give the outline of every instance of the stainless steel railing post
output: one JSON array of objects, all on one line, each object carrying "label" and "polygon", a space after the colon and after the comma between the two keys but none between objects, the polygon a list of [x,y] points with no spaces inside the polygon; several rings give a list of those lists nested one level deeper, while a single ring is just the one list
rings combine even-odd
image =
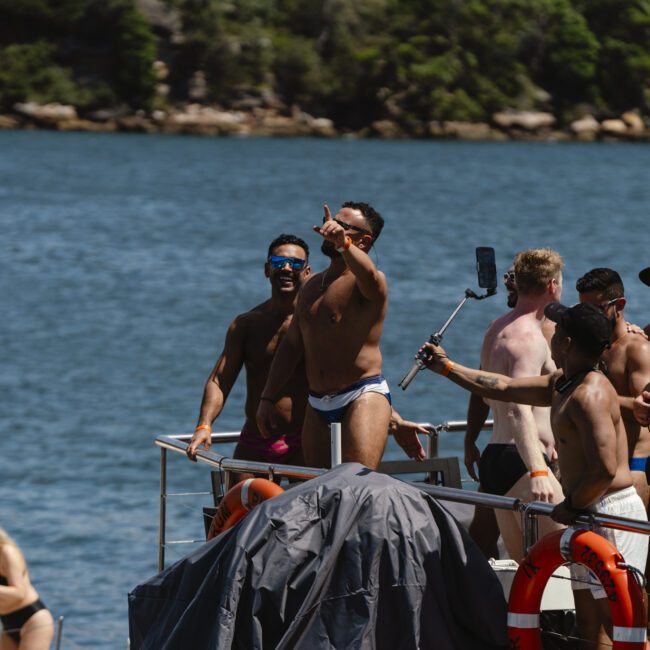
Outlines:
[{"label": "stainless steel railing post", "polygon": [[341,437],[342,431],[340,422],[334,422],[330,424],[331,460],[331,467],[334,468],[342,463],[342,444]]},{"label": "stainless steel railing post", "polygon": [[538,541],[538,514],[527,504],[523,509],[521,513],[524,547],[524,552],[527,553],[530,548]]},{"label": "stainless steel railing post", "polygon": [[166,529],[166,492],[167,470],[167,449],[161,446],[160,471],[160,503],[159,526],[159,538],[158,569],[159,572],[164,569],[165,557]]},{"label": "stainless steel railing post", "polygon": [[60,616],[57,621],[57,630],[56,635],[55,650],[60,650],[60,648],[62,637],[62,631],[64,616]]}]

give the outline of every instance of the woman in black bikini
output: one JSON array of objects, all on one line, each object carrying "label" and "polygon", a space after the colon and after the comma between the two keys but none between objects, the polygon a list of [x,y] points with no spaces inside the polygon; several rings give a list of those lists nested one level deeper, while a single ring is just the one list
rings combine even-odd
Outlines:
[{"label": "woman in black bikini", "polygon": [[0,635],[0,650],[49,650],[54,632],[53,619],[49,611],[41,601],[30,581],[25,559],[15,542],[0,527],[0,619],[4,630]]}]

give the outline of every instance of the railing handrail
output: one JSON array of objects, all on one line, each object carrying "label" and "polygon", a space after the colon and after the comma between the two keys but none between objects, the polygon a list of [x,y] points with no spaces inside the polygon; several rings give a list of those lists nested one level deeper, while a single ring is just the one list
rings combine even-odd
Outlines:
[{"label": "railing handrail", "polygon": [[[440,432],[455,432],[464,431],[467,426],[467,421],[461,420],[452,420],[448,421],[444,421],[438,424],[433,424],[429,422],[420,422],[420,426],[429,430],[428,435],[435,435]],[[240,432],[235,431],[233,432],[211,432],[211,438],[212,442],[237,442],[240,436]],[[183,441],[191,439],[193,433],[182,433],[180,434],[169,434],[158,436],[156,441],[169,438]],[[482,430],[491,430],[493,427],[493,420],[488,418],[483,425]]]},{"label": "railing handrail", "polygon": [[[525,547],[537,538],[534,531],[537,515],[550,516],[555,505],[536,501],[528,502],[508,497],[454,488],[437,486],[407,481],[430,495],[442,500],[520,512],[524,520]],[[213,451],[197,450],[196,460],[226,472],[243,472],[268,475],[271,480],[277,477],[305,479],[315,478],[330,470],[325,469],[243,460],[225,456]],[[164,558],[166,519],[166,459],[167,449],[185,455],[192,433],[159,435],[154,442],[161,448],[161,476],[159,550],[159,571],[164,567]],[[633,520],[624,517],[593,513],[578,516],[575,522],[593,528],[597,526],[650,535],[650,523]],[[437,424],[419,423],[429,429],[429,440],[434,443],[440,432],[451,432],[464,431],[467,426],[467,421],[453,420]],[[213,443],[238,442],[240,432],[213,432],[210,437]],[[429,457],[436,457],[436,445],[429,445]],[[491,429],[494,421],[488,419],[482,428]]]},{"label": "railing handrail", "polygon": [[[439,499],[461,503],[510,510],[526,514],[528,513],[549,516],[556,504],[547,503],[538,501],[526,502],[514,498],[478,492],[468,491],[460,489],[418,483],[417,487],[423,491]],[[642,522],[619,516],[593,513],[579,515],[574,522],[592,527],[599,526],[650,535],[650,522]]]},{"label": "railing handrail", "polygon": [[[202,462],[224,471],[259,473],[265,473],[271,476],[278,476],[292,478],[310,479],[321,475],[329,470],[322,468],[313,468],[272,463],[236,459],[222,455],[210,450],[197,450],[196,460]],[[188,445],[184,440],[189,434],[179,434],[175,435],[161,435],[156,438],[155,444],[164,449],[168,449],[185,455]],[[239,433],[229,433],[222,434],[212,434],[213,442],[216,437],[219,442],[231,441],[219,437],[237,436],[238,440]]]}]

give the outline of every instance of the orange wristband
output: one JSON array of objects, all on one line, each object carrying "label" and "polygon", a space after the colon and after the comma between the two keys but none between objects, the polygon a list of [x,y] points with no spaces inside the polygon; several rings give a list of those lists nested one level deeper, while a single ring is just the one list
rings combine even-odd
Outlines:
[{"label": "orange wristband", "polygon": [[548,471],[549,470],[545,469],[543,470],[531,471],[530,470],[529,475],[531,478],[543,476],[548,476]]},{"label": "orange wristband", "polygon": [[447,360],[444,365],[442,372],[441,373],[443,377],[444,375],[446,378],[454,367],[455,364],[451,361]]},{"label": "orange wristband", "polygon": [[212,433],[212,429],[210,425],[206,424],[200,424],[195,427],[195,432],[204,429],[210,432],[211,433]]},{"label": "orange wristband", "polygon": [[351,246],[352,245],[352,241],[350,237],[346,235],[345,240],[345,242],[343,246],[339,248],[336,248],[337,252],[341,253],[348,250]]}]

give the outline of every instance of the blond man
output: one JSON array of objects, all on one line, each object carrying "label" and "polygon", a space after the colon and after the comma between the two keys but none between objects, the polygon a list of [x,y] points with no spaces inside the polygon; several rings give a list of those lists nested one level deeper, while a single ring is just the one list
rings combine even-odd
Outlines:
[{"label": "blond man", "polygon": [[[545,324],[544,307],[561,298],[563,260],[558,253],[550,249],[531,249],[516,254],[513,267],[518,295],[515,307],[491,323],[485,335],[481,352],[481,368],[486,371],[502,374],[512,378],[548,374],[556,370],[543,329]],[[556,456],[548,408],[485,399],[487,405],[492,409],[494,421],[492,436],[479,461],[479,477],[484,491],[528,501],[535,500],[556,503],[562,500],[562,491],[559,483],[549,468],[549,464]],[[520,518],[517,513],[500,510],[496,513],[500,532],[509,555],[518,562],[524,555]],[[545,534],[557,528],[556,524],[545,518],[540,524],[540,534]]]}]

